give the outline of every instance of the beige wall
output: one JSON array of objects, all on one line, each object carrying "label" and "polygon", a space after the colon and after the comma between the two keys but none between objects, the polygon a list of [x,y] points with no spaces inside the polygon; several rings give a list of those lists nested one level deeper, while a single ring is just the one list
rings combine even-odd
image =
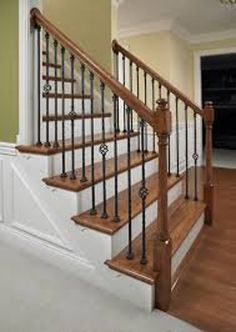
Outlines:
[{"label": "beige wall", "polygon": [[76,43],[97,61],[101,65],[110,71],[111,67],[111,35],[112,31],[111,20],[111,0],[101,0],[97,1],[93,0],[43,0],[43,10],[46,17],[50,20]]}]

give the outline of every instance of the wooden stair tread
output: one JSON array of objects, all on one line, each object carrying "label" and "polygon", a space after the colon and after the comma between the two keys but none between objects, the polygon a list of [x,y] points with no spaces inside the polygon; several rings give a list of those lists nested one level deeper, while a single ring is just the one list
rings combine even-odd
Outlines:
[{"label": "wooden stair tread", "polygon": [[[54,81],[58,81],[61,82],[62,80],[62,77],[49,76],[43,75],[42,78],[44,80]],[[71,78],[64,78],[64,80],[62,81],[72,83],[73,82],[75,83],[76,82],[75,78],[73,81]]]},{"label": "wooden stair tread", "polygon": [[[61,178],[60,175],[51,177],[43,180],[47,185],[67,190],[71,191],[78,192],[82,190],[91,186],[91,165],[86,166],[86,176],[88,180],[85,182],[81,183],[80,180],[82,173],[82,168],[76,170],[76,180],[70,180],[69,176],[65,178]],[[126,171],[128,167],[127,164],[127,153],[122,155],[118,156],[118,174]],[[106,164],[106,180],[114,176],[114,158],[110,158],[112,159],[107,159]],[[142,160],[141,153],[135,152],[131,152],[131,169],[141,164]],[[101,182],[103,177],[102,176],[102,162],[98,162],[94,164],[95,174],[95,183]],[[157,153],[145,153],[145,160],[146,162],[157,158]]]},{"label": "wooden stair tread", "polygon": [[[50,147],[33,145],[24,145],[18,146],[16,147],[18,151],[22,153],[26,153],[44,155],[53,155],[62,152],[62,143],[60,139],[59,142],[59,147],[55,148],[52,142]],[[115,133],[111,132],[105,134],[105,139],[106,143],[114,141],[114,134]],[[75,140],[75,149],[81,149],[83,146],[81,137],[76,137]],[[102,134],[98,134],[94,135],[94,145],[97,145],[102,143]],[[71,148],[71,140],[66,138],[65,143],[65,150],[70,152]],[[85,147],[87,147],[91,146],[91,136],[89,135],[85,137]],[[118,134],[117,135],[117,140],[127,139],[127,133],[120,133]],[[137,132],[133,132],[132,134],[131,132],[131,137],[135,137],[139,134]]]},{"label": "wooden stair tread", "polygon": [[[148,261],[146,265],[140,265],[141,249],[141,243],[142,239],[140,234],[133,242],[133,250],[135,255],[133,260],[126,260],[127,248],[126,248],[114,258],[105,262],[110,268],[117,271],[147,283],[150,284],[154,284],[158,274],[153,271],[153,241],[158,231],[157,226],[158,222],[154,221],[148,228],[147,226],[146,235],[147,257]],[[201,201],[196,201],[186,200],[182,198],[181,204],[178,204],[178,208],[169,216],[169,227],[172,240],[172,256],[173,256],[192,228],[205,209],[205,204]]]},{"label": "wooden stair tread", "polygon": [[[43,97],[46,98],[48,94],[48,98],[53,98],[57,97],[59,99],[63,97],[63,94],[61,93],[56,93],[58,94],[52,93],[43,93]],[[75,99],[90,99],[90,95],[85,94],[83,97],[82,94],[74,94],[73,97]],[[72,94],[68,93],[65,93],[64,96],[65,99],[72,99]]]},{"label": "wooden stair tread", "polygon": [[[85,212],[71,218],[76,223],[83,226],[111,235],[115,233],[126,224],[128,223],[128,188],[118,194],[118,201],[120,222],[114,222],[114,206],[115,198],[113,197],[107,200],[107,205],[108,219],[103,219],[99,216],[101,216],[103,204],[100,204],[96,207],[97,213],[96,215],[90,215],[90,211]],[[146,208],[151,204],[158,199],[159,193],[158,172],[157,174],[152,175],[146,179],[146,186],[149,192],[149,193],[146,199]],[[142,202],[139,196],[139,190],[142,185],[141,181],[132,186],[132,218],[136,217],[142,210]],[[172,188],[177,182],[181,181],[182,178],[174,176],[170,176],[168,179],[168,189]]]},{"label": "wooden stair tread", "polygon": [[[104,118],[111,117],[111,113],[107,112],[103,115],[101,112],[95,112],[93,115],[90,113],[82,115],[83,114],[77,114],[74,118],[75,120],[80,119],[89,119],[102,118],[104,116]],[[50,115],[48,116],[44,115],[43,117],[43,121],[46,122],[47,120],[50,121],[55,121],[56,118],[55,115]],[[71,119],[69,115],[68,114],[64,116],[65,121],[66,120],[70,120]],[[62,116],[61,114],[57,116],[57,120],[60,121],[62,120]]]}]

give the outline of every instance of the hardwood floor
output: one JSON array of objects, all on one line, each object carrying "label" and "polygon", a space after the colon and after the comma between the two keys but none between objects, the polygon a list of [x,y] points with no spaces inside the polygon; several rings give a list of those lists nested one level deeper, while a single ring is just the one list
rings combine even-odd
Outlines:
[{"label": "hardwood floor", "polygon": [[236,332],[236,170],[219,168],[214,169],[215,187],[215,197],[216,201],[214,226],[211,228],[206,226],[202,233],[201,238],[194,252],[191,260],[182,274],[172,295],[172,301],[169,313],[198,327],[204,331],[213,332]]}]

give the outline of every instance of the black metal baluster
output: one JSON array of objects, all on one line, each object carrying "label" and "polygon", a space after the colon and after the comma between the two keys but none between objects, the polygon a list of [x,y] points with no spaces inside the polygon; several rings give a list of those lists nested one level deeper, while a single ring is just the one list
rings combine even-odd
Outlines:
[{"label": "black metal baluster", "polygon": [[84,64],[81,64],[81,86],[82,104],[82,173],[80,181],[82,183],[87,181],[86,175],[85,158],[85,68]]},{"label": "black metal baluster", "polygon": [[158,87],[159,93],[159,99],[163,98],[162,97],[162,86],[160,82]]},{"label": "black metal baluster", "polygon": [[[119,106],[119,99],[118,97],[116,104],[116,132],[119,133],[120,131],[120,123]],[[119,80],[119,53],[117,53],[119,52],[115,53],[115,62],[116,74],[116,78],[118,82]]]},{"label": "black metal baluster", "polygon": [[[154,113],[155,111],[155,106],[156,102],[154,101],[156,101],[155,96],[155,81],[153,77],[152,80],[152,109]],[[154,154],[156,151],[156,134],[154,128],[153,129],[153,148],[152,150]]]},{"label": "black metal baluster", "polygon": [[43,88],[46,96],[46,141],[44,145],[47,147],[49,147],[51,146],[49,133],[49,93],[51,90],[51,86],[49,83],[49,37],[49,33],[46,32],[45,34],[46,48],[46,83]]},{"label": "black metal baluster", "polygon": [[175,102],[176,100],[176,106],[175,104],[176,112],[176,164],[177,162],[176,169],[177,171],[176,176],[178,177],[180,176],[179,161],[179,100],[176,96]]},{"label": "black metal baluster", "polygon": [[[123,101],[123,132],[127,132],[126,123],[126,105],[124,99]],[[123,70],[123,86],[126,86],[126,70],[125,61],[125,57],[123,54],[122,58]]]},{"label": "black metal baluster", "polygon": [[185,192],[185,199],[189,199],[189,170],[188,151],[188,107],[189,106],[185,105],[185,162],[186,174],[185,187],[186,185]]},{"label": "black metal baluster", "polygon": [[117,115],[116,111],[118,102],[118,97],[115,95],[113,95],[113,99],[114,115],[113,119],[114,137],[114,174],[114,198],[115,196],[114,203],[114,222],[120,222],[119,211],[118,192],[118,159],[117,140],[117,132],[116,130],[117,126],[116,121],[117,123]]},{"label": "black metal baluster", "polygon": [[102,120],[102,144],[100,145],[100,149],[99,149],[102,156],[102,171],[103,181],[102,179],[103,187],[103,210],[101,216],[101,218],[105,219],[108,218],[107,209],[107,202],[106,183],[106,155],[108,151],[108,146],[106,145],[105,136],[105,116],[104,118],[105,110],[105,85],[102,81],[100,85],[101,93],[101,100]]},{"label": "black metal baluster", "polygon": [[61,70],[62,78],[62,102],[61,100],[62,106],[62,171],[61,176],[62,178],[67,177],[65,161],[65,49],[63,46],[61,49],[61,58],[62,72]]},{"label": "black metal baluster", "polygon": [[75,59],[73,55],[72,54],[70,58],[71,64],[71,81],[72,79],[71,86],[71,111],[69,114],[71,122],[71,172],[70,179],[72,180],[76,179],[75,166],[75,156],[74,131],[74,122],[76,117],[76,113],[74,107],[74,61]]},{"label": "black metal baluster", "polygon": [[[171,136],[169,133],[168,138],[168,153],[167,151],[168,155],[168,176],[169,176],[173,175],[171,173]],[[167,98],[168,106],[170,109],[170,92],[168,89],[167,94]]]},{"label": "black metal baluster", "polygon": [[[138,100],[140,96],[140,89],[139,74],[139,68],[140,67],[136,66],[136,85],[137,85],[136,89],[136,93]],[[140,152],[141,151],[140,144],[141,144],[140,141],[140,119],[139,117],[137,118],[138,122],[138,145],[137,152]]]},{"label": "black metal baluster", "polygon": [[128,246],[127,259],[133,259],[134,256],[132,248],[132,201],[131,174],[131,151],[130,136],[131,124],[130,126],[131,116],[131,110],[128,106],[127,111],[127,127],[128,131],[127,144],[127,163],[128,171],[127,169],[128,183],[128,232]]},{"label": "black metal baluster", "polygon": [[36,144],[37,146],[41,146],[42,145],[41,138],[41,27],[38,25],[36,25],[37,37],[37,140]]},{"label": "black metal baluster", "polygon": [[198,201],[198,179],[197,168],[197,164],[199,156],[197,152],[197,120],[196,116],[197,116],[196,112],[194,112],[194,151],[193,155],[194,163],[194,200],[197,201]]},{"label": "black metal baluster", "polygon": [[58,44],[57,40],[54,40],[54,65],[55,65],[54,69],[55,83],[55,92],[54,90],[55,98],[54,96],[55,104],[54,103],[55,111],[55,118],[54,125],[55,135],[54,140],[53,147],[56,148],[59,146],[58,141],[58,83],[57,79],[58,61],[57,54],[58,48]]},{"label": "black metal baluster", "polygon": [[[147,74],[148,73],[144,72],[144,102],[146,106],[147,104]],[[144,128],[145,136],[145,153],[149,152],[148,151],[148,134],[147,129],[148,131],[148,127],[146,124]]]},{"label": "black metal baluster", "polygon": [[90,93],[91,113],[91,123],[90,121],[91,127],[91,184],[92,182],[91,189],[92,203],[92,207],[90,211],[90,215],[96,215],[97,213],[96,209],[95,192],[95,177],[94,158],[94,116],[93,118],[94,112],[94,75],[91,71],[90,73]]},{"label": "black metal baluster", "polygon": [[146,198],[148,194],[148,190],[146,187],[145,165],[145,146],[144,135],[144,131],[146,124],[142,119],[141,121],[141,143],[142,163],[142,186],[139,191],[139,195],[142,201],[142,254],[140,262],[143,266],[147,263],[146,250]]},{"label": "black metal baluster", "polygon": [[[132,94],[133,92],[133,64],[131,60],[130,61],[130,66],[129,70],[130,76],[130,90]],[[133,110],[131,110],[131,132],[133,132],[134,131],[133,126]]]}]

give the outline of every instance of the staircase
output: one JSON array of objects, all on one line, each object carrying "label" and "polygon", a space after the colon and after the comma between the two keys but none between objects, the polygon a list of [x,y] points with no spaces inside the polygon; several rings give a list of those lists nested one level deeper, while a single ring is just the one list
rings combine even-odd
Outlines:
[{"label": "staircase", "polygon": [[[84,278],[100,287],[141,307],[150,310],[156,307],[167,311],[171,298],[171,289],[177,280],[190,249],[196,240],[204,224],[212,224],[213,198],[212,167],[211,161],[213,110],[212,103],[206,103],[204,110],[200,108],[169,83],[115,41],[113,45],[115,69],[115,78],[103,69],[41,14],[37,8],[31,12],[35,50],[36,87],[35,138],[31,144],[18,146],[20,168],[58,222],[58,228],[67,240],[70,249],[79,260],[92,268],[88,271],[81,269]],[[207,144],[205,179],[200,178],[200,160],[198,123],[205,120]]]}]

